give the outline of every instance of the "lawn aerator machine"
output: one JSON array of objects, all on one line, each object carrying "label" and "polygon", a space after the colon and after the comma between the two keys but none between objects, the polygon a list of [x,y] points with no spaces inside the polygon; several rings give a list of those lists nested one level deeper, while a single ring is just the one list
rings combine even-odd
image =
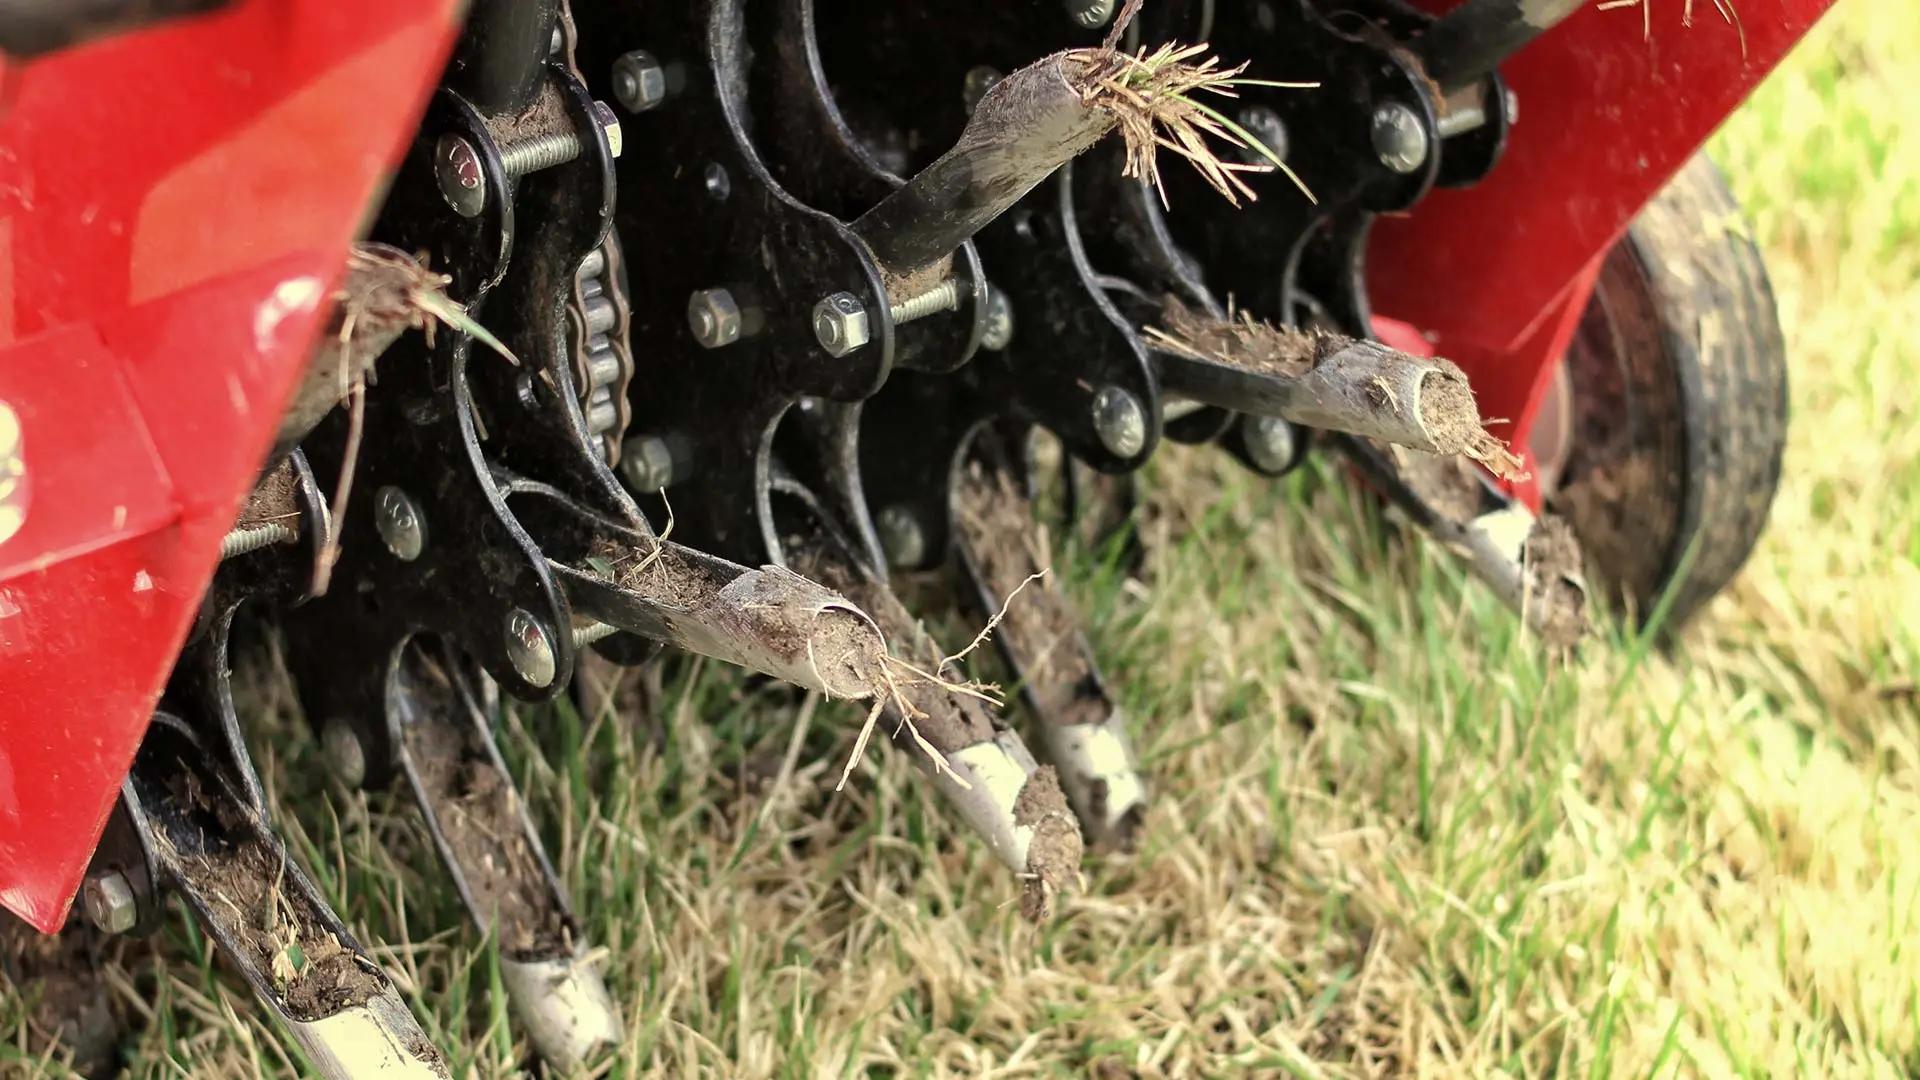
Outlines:
[{"label": "lawn aerator machine", "polygon": [[[1151,804],[1124,718],[1049,564],[1035,510],[1041,432],[1060,447],[1067,511],[1081,519],[1131,505],[1134,475],[1164,441],[1217,446],[1259,476],[1281,477],[1323,451],[1468,565],[1550,649],[1576,645],[1599,607],[1681,622],[1728,584],[1760,535],[1779,474],[1786,419],[1786,358],[1764,267],[1702,142],[1831,5],[1823,0],[1087,0],[845,0],[0,0],[0,921],[0,987],[40,1003],[31,1030],[91,1073],[111,1069],[118,1035],[90,960],[104,936],[152,932],[177,897],[321,1076],[448,1075],[396,987],[277,837],[230,676],[237,637],[273,636],[326,765],[349,785],[405,787],[478,930],[497,935],[512,1013],[542,1060],[570,1067],[619,1042],[624,1025],[493,737],[503,705],[576,693],[584,658],[641,666],[673,647],[868,707],[866,731],[886,734],[1021,883],[1023,914],[1044,920],[1086,856],[1128,844]],[[1027,723],[1012,726],[889,581],[942,566],[1016,678]]]}]

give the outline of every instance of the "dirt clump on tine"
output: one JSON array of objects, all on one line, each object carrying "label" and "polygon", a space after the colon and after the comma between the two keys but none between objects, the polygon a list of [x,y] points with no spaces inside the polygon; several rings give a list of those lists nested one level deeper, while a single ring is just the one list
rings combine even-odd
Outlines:
[{"label": "dirt clump on tine", "polygon": [[[173,850],[183,874],[207,901],[211,917],[223,924],[253,966],[267,971],[290,1019],[312,1022],[365,1003],[385,990],[386,980],[336,937],[302,891],[287,887],[288,858],[255,836],[250,824],[239,820],[231,805],[210,799],[193,771],[182,771],[172,782],[172,795],[187,811],[215,815],[228,835],[242,838],[233,846],[210,845],[194,853]],[[156,842],[173,847],[167,832],[159,832]]]},{"label": "dirt clump on tine", "polygon": [[1543,639],[1550,645],[1563,648],[1570,647],[1582,639],[1591,629],[1586,610],[1586,596],[1582,585],[1583,555],[1570,524],[1557,516],[1544,516],[1535,524],[1524,545],[1525,604],[1539,609],[1536,625]]},{"label": "dirt clump on tine", "polygon": [[1041,541],[1028,503],[1009,476],[970,465],[959,489],[959,519],[968,549],[995,604],[1004,605],[1004,615],[995,630],[1002,647],[1037,702],[1044,722],[1065,725],[1100,723],[1108,718],[1108,705],[1095,689],[1095,672],[1081,642],[1078,619],[1071,604],[1052,576],[1028,583],[1040,571]]},{"label": "dirt clump on tine", "polygon": [[1170,292],[1162,299],[1162,327],[1146,327],[1145,335],[1152,344],[1190,357],[1265,374],[1296,378],[1310,373],[1321,361],[1351,342],[1320,329],[1306,330],[1276,325],[1255,319],[1249,312],[1229,312],[1226,318],[1215,318],[1192,309]]},{"label": "dirt clump on tine", "polygon": [[445,719],[453,713],[453,692],[437,671],[421,675],[423,695],[441,697],[448,707],[431,709],[432,716],[404,727],[406,752],[441,834],[482,918],[492,918],[505,956],[522,961],[562,956],[568,949],[566,921],[545,886],[545,874],[529,842],[513,786],[495,767],[486,750],[456,721]]},{"label": "dirt clump on tine", "polygon": [[[1027,779],[1014,805],[1014,825],[1033,827],[1034,835],[1029,847],[1021,901],[1022,916],[1037,923],[1051,916],[1054,896],[1076,880],[1083,849],[1078,823],[1051,766],[1043,766]],[[971,685],[936,681],[903,669],[901,674],[887,676],[888,692],[880,696],[891,715],[880,720],[897,743],[905,732],[917,732],[924,744],[920,748],[948,758],[965,748],[992,741],[997,733],[991,715]],[[848,597],[869,614],[893,648],[916,670],[937,674],[943,657],[937,644],[888,587],[815,549],[808,549],[794,560],[796,571]],[[905,718],[898,715],[902,704],[915,715]],[[936,760],[929,771],[942,772],[945,764]]]},{"label": "dirt clump on tine", "polygon": [[[917,622],[890,589],[843,564],[816,551],[809,551],[796,560],[795,571],[846,597],[872,617],[887,642],[909,662],[930,672],[942,657]],[[907,704],[925,715],[913,717],[914,725],[934,748],[947,755],[994,737],[994,726],[981,701],[948,691],[933,683],[896,676],[895,683]],[[874,677],[884,686],[886,680],[876,673]]]},{"label": "dirt clump on tine", "polygon": [[1014,805],[1015,825],[1033,828],[1033,836],[1028,848],[1026,881],[1021,895],[1020,910],[1023,918],[1035,923],[1044,922],[1051,914],[1054,899],[1067,884],[1076,880],[1084,846],[1077,819],[1070,809],[1053,765],[1043,765],[1036,770],[1024,785]]},{"label": "dirt clump on tine", "polygon": [[300,514],[292,458],[284,458],[259,481],[243,505],[235,523],[236,530],[272,524],[283,524],[296,528]]},{"label": "dirt clump on tine", "polygon": [[626,547],[605,539],[596,542],[586,561],[594,574],[657,604],[692,613],[680,626],[685,632],[704,627],[696,651],[720,650],[713,654],[753,666],[761,661],[749,656],[726,656],[725,641],[748,641],[755,647],[748,652],[763,659],[769,655],[790,669],[811,667],[819,682],[832,696],[854,699],[870,697],[887,689],[883,674],[885,647],[879,631],[846,605],[858,605],[857,599],[827,594],[822,582],[773,565],[722,580],[679,549],[656,540],[645,547]]},{"label": "dirt clump on tine", "polygon": [[1478,412],[1466,373],[1450,362],[1436,358],[1425,362],[1437,367],[1421,383],[1420,414],[1439,453],[1461,455],[1479,464],[1499,479],[1516,480],[1525,478],[1524,461],[1502,440],[1488,432]]}]

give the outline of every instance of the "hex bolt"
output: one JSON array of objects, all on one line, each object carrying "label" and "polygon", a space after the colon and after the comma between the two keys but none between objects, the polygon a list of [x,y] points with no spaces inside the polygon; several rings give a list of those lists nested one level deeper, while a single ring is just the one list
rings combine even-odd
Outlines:
[{"label": "hex bolt", "polygon": [[504,626],[505,640],[508,657],[516,672],[531,686],[544,687],[552,683],[556,673],[556,663],[551,637],[536,617],[523,609],[515,608],[509,613]]},{"label": "hex bolt", "polygon": [[572,635],[575,650],[583,649],[617,632],[619,628],[610,624],[595,621],[574,627]]},{"label": "hex bolt", "polygon": [[723,203],[729,197],[731,189],[730,178],[724,166],[716,162],[709,162],[703,169],[703,184],[710,198]]},{"label": "hex bolt", "polygon": [[[863,302],[852,293],[840,292],[825,298],[815,306],[813,316],[816,339],[829,354],[836,357],[843,356],[867,344],[871,339],[870,321]],[[949,277],[925,291],[888,307],[895,327],[944,311],[957,310],[960,305],[960,281]]]},{"label": "hex bolt", "polygon": [[348,788],[358,788],[364,783],[366,772],[365,750],[359,737],[348,723],[335,717],[323,725],[320,738],[323,757],[329,771]]},{"label": "hex bolt", "polygon": [[110,935],[123,934],[133,929],[138,920],[138,906],[131,884],[124,874],[116,871],[88,877],[83,887],[83,906],[87,919],[97,930]]},{"label": "hex bolt", "polygon": [[889,311],[895,325],[908,323],[942,311],[957,310],[960,305],[960,284],[957,279],[947,278],[925,291],[897,304],[890,305]]},{"label": "hex bolt", "polygon": [[617,58],[612,67],[612,82],[615,100],[628,112],[637,114],[652,109],[665,101],[668,91],[665,70],[655,57],[643,50],[632,50]]},{"label": "hex bolt", "polygon": [[995,68],[983,65],[970,68],[963,77],[962,100],[965,111],[970,116],[978,104],[995,85],[1004,78],[1004,74]]},{"label": "hex bolt", "polygon": [[674,456],[667,440],[657,435],[641,434],[627,439],[623,444],[620,471],[637,492],[648,493],[660,491],[674,482],[676,470]]},{"label": "hex bolt", "polygon": [[298,539],[299,533],[295,527],[282,523],[270,523],[232,530],[223,537],[221,548],[221,559],[223,560],[262,549],[280,543],[289,543]]},{"label": "hex bolt", "polygon": [[1116,6],[1116,0],[1066,0],[1066,10],[1071,19],[1079,26],[1086,29],[1096,29],[1106,25],[1113,17]]},{"label": "hex bolt", "polygon": [[926,556],[926,539],[923,527],[913,511],[902,504],[893,504],[882,509],[875,517],[875,526],[879,541],[890,565],[899,568],[908,568],[920,565]]},{"label": "hex bolt", "polygon": [[[1274,156],[1284,161],[1288,155],[1288,136],[1284,121],[1273,108],[1255,105],[1241,109],[1236,118],[1237,123],[1261,142]],[[1268,161],[1267,157],[1254,147],[1247,147],[1240,154],[1247,163],[1260,163]]]},{"label": "hex bolt", "polygon": [[[478,150],[464,136],[447,132],[438,138],[435,153],[435,174],[441,193],[451,207],[463,217],[475,217],[484,209],[487,197],[486,181]],[[579,156],[582,144],[578,132],[569,131],[543,133],[526,139],[501,144],[498,149],[502,170],[510,180],[568,162]],[[603,103],[594,102],[594,119],[606,133],[612,157],[620,157],[623,136],[617,119]]]},{"label": "hex bolt", "polygon": [[426,539],[424,517],[417,505],[404,490],[387,484],[378,489],[375,498],[376,528],[385,545],[394,556],[405,562],[414,561],[422,553]]},{"label": "hex bolt", "polygon": [[1014,332],[1014,317],[1010,302],[1004,292],[992,284],[988,284],[986,322],[979,347],[992,351],[1002,351],[1009,345]]},{"label": "hex bolt", "polygon": [[723,347],[739,340],[742,330],[742,311],[732,295],[725,287],[695,291],[690,297],[687,311],[689,326],[696,340],[702,347],[710,349]]},{"label": "hex bolt", "polygon": [[500,147],[500,158],[503,170],[509,178],[517,178],[571,161],[579,155],[581,148],[580,138],[573,132],[548,132],[527,139],[505,144]]},{"label": "hex bolt", "polygon": [[1292,424],[1280,418],[1250,415],[1242,418],[1242,441],[1249,458],[1260,472],[1276,474],[1284,471],[1293,464],[1298,451],[1298,441]]},{"label": "hex bolt", "polygon": [[478,153],[470,142],[462,136],[449,133],[439,136],[435,151],[435,175],[440,191],[451,208],[462,217],[475,217],[484,209],[487,193],[485,179]]},{"label": "hex bolt", "polygon": [[1420,117],[1413,109],[1399,102],[1391,102],[1379,107],[1373,114],[1371,126],[1372,144],[1382,163],[1395,172],[1407,174],[1417,171],[1426,163],[1430,148],[1430,136]]},{"label": "hex bolt", "polygon": [[1092,418],[1098,437],[1107,450],[1123,459],[1135,457],[1144,446],[1146,434],[1144,411],[1138,399],[1126,391],[1116,386],[1105,386],[1096,393],[1092,407]]}]

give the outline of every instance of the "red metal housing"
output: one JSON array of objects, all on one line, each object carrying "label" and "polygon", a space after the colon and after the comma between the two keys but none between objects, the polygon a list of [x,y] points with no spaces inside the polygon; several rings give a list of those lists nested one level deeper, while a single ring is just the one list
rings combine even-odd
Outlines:
[{"label": "red metal housing", "polygon": [[[49,932],[61,924],[138,743],[316,331],[323,301],[416,124],[452,42],[460,0],[244,0],[223,13],[107,40],[24,65],[0,60],[0,402],[17,417],[25,479],[9,498],[25,514],[13,536],[0,535],[0,904]],[[1506,68],[1524,110],[1503,163],[1476,189],[1436,192],[1409,217],[1380,221],[1372,240],[1370,281],[1377,310],[1416,327],[1473,376],[1486,414],[1511,418],[1522,436],[1541,386],[1591,288],[1593,266],[1641,206],[1832,3],[1828,0],[1740,0],[1743,37],[1703,3],[1691,28],[1678,24],[1679,0],[1641,0],[1657,5],[1651,38],[1634,10],[1583,10]]]},{"label": "red metal housing", "polygon": [[99,42],[28,63],[0,60],[0,400],[16,415],[27,490],[19,531],[0,543],[0,904],[48,932],[60,925],[218,558],[218,549],[261,462],[347,251],[415,128],[457,30],[459,0],[246,0],[223,12]]},{"label": "red metal housing", "polygon": [[[1500,69],[1520,105],[1504,157],[1482,183],[1462,190],[1436,189],[1405,217],[1381,218],[1373,228],[1368,255],[1369,292],[1375,313],[1418,327],[1439,354],[1459,364],[1469,375],[1483,415],[1513,424],[1493,432],[1522,448],[1554,364],[1563,356],[1593,288],[1601,260],[1637,214],[1833,4],[1833,0],[1743,0],[1722,6],[1690,0],[1641,0],[1633,7],[1589,5],[1546,34]],[[1414,0],[1417,6],[1439,13],[1456,5],[1448,0]],[[1517,494],[1538,503],[1531,486]]]}]

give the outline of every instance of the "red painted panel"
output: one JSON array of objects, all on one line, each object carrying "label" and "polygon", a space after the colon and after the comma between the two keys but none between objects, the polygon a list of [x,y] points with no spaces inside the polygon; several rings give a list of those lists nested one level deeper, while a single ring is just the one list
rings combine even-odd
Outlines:
[{"label": "red painted panel", "polygon": [[[1484,414],[1514,420],[1516,429],[1497,433],[1523,444],[1543,365],[1559,357],[1527,339],[1553,318],[1586,302],[1576,279],[1620,237],[1633,217],[1832,5],[1833,0],[1741,0],[1725,6],[1739,14],[1736,28],[1711,4],[1640,0],[1649,8],[1583,8],[1510,61],[1502,70],[1520,105],[1505,156],[1483,183],[1467,190],[1437,190],[1405,217],[1381,218],[1372,231],[1368,280],[1375,310],[1418,326],[1473,379]],[[1432,11],[1451,7],[1445,0],[1415,0]],[[1681,24],[1690,6],[1692,26]]]},{"label": "red painted panel", "polygon": [[258,470],[344,258],[411,135],[444,62],[463,5],[459,0],[247,0],[222,13],[103,41],[27,64],[0,61],[0,396],[21,418],[21,454],[33,491],[20,532],[0,542],[0,904],[48,930],[63,919],[111,803],[210,578],[223,536]]}]

